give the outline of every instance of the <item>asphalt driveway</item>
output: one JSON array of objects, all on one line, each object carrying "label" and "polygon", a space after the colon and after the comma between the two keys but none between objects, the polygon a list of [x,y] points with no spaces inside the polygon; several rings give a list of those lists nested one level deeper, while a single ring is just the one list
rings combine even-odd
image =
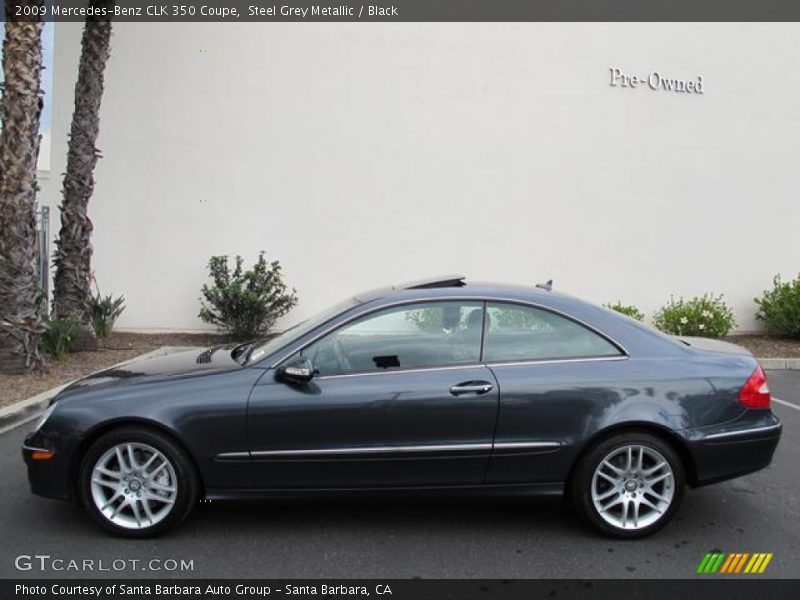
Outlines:
[{"label": "asphalt driveway", "polygon": [[[793,405],[774,403],[774,411],[784,422],[784,435],[772,465],[766,470],[744,478],[688,492],[680,514],[664,531],[638,542],[619,542],[599,537],[556,504],[516,500],[310,501],[202,504],[180,529],[161,539],[134,541],[118,539],[99,530],[75,506],[30,495],[19,448],[29,424],[0,436],[0,477],[1,577],[107,577],[396,578],[559,578],[632,577],[691,578],[706,552],[772,552],[774,557],[763,577],[796,577],[800,566],[800,371],[782,371],[769,373],[774,396]],[[52,559],[64,559],[56,566],[69,566],[69,560],[91,560],[94,571],[52,570]],[[22,572],[14,566],[19,555],[49,555],[48,559],[33,560],[32,570]],[[191,564],[192,569],[180,570],[181,561]],[[97,571],[101,561],[110,571]]]}]

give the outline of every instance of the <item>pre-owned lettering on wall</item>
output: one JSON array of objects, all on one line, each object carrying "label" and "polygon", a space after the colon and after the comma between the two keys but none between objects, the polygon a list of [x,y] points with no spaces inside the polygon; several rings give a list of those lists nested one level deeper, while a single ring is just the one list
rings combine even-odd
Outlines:
[{"label": "pre-owned lettering on wall", "polygon": [[658,91],[666,91],[670,92],[704,94],[704,86],[703,75],[692,79],[673,78],[665,75],[658,71],[652,71],[645,77],[632,73],[627,73],[613,66],[610,70],[610,87],[635,89],[640,87]]}]

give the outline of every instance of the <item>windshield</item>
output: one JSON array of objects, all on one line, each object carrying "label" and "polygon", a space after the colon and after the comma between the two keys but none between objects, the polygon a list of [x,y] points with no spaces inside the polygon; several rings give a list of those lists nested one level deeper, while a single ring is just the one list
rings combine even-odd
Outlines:
[{"label": "windshield", "polygon": [[354,298],[350,298],[314,316],[298,323],[269,339],[257,341],[253,346],[245,360],[245,364],[251,364],[279,350],[283,347],[295,341],[309,332],[350,308],[361,304]]}]

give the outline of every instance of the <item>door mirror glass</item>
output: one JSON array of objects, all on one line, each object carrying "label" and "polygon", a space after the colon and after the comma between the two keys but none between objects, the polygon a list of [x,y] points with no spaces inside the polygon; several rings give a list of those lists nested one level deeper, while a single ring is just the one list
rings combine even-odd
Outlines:
[{"label": "door mirror glass", "polygon": [[291,360],[279,368],[278,374],[281,379],[288,382],[297,383],[306,383],[311,381],[314,377],[315,371],[313,364],[307,357],[300,356]]}]

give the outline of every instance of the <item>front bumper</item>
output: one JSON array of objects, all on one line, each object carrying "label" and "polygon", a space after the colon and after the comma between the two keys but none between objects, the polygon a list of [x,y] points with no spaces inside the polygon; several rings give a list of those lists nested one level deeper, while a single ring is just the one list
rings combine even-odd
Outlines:
[{"label": "front bumper", "polygon": [[680,432],[688,446],[692,456],[695,469],[693,485],[700,486],[735,478],[763,469],[770,464],[781,436],[782,428],[780,420],[768,410],[748,410],[740,417],[733,421],[720,425],[687,430]]},{"label": "front bumper", "polygon": [[[79,439],[65,438],[52,438],[47,436],[39,431],[33,431],[25,439],[22,449],[22,455],[27,467],[29,484],[33,494],[56,499],[71,500],[73,496],[72,476],[73,470],[72,458],[79,443]],[[45,459],[38,459],[33,457],[39,452],[51,453],[52,457]]]}]

